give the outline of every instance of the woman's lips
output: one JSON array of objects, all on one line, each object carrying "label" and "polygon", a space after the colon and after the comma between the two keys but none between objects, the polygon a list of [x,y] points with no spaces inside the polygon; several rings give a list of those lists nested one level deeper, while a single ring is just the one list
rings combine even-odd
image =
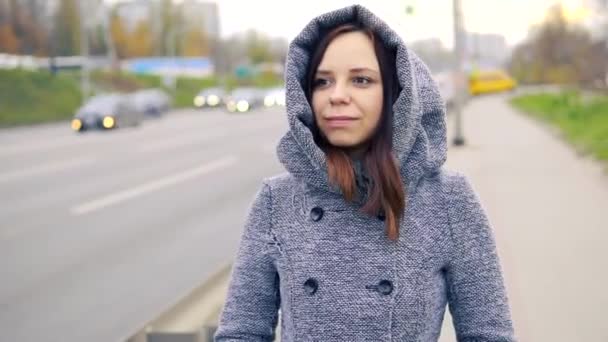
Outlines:
[{"label": "woman's lips", "polygon": [[356,118],[345,116],[334,116],[332,117],[326,118],[327,124],[328,127],[332,128],[336,128],[345,127],[350,125],[355,121],[358,119]]}]

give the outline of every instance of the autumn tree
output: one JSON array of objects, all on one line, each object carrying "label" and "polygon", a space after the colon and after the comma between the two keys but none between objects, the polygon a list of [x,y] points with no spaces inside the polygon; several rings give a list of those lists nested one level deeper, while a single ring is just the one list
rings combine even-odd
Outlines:
[{"label": "autumn tree", "polygon": [[179,25],[179,14],[175,12],[174,5],[171,0],[160,0],[160,21],[161,19],[159,34],[159,38],[157,42],[158,46],[157,49],[160,55],[167,56],[172,54],[174,48],[169,44],[177,42],[172,41],[177,38],[177,34],[176,30]]},{"label": "autumn tree", "polygon": [[41,22],[39,17],[36,13],[39,3],[33,0],[23,1],[10,0],[0,3],[0,51],[13,54],[42,55],[48,54],[48,32]]},{"label": "autumn tree", "polygon": [[12,54],[17,54],[19,51],[19,42],[17,38],[13,29],[10,12],[10,7],[8,2],[0,2],[0,52]]},{"label": "autumn tree", "polygon": [[97,25],[89,34],[89,48],[90,54],[94,56],[98,56],[107,54],[108,49],[105,37],[105,27],[102,25]]},{"label": "autumn tree", "polygon": [[581,84],[594,83],[604,77],[608,55],[605,44],[601,42],[594,42],[589,32],[582,27],[569,22],[565,18],[563,10],[559,4],[551,8],[545,21],[539,26],[532,29],[527,41],[521,44],[514,50],[510,64],[511,71],[520,80],[527,83],[576,83]]},{"label": "autumn tree", "polygon": [[11,54],[19,54],[19,42],[15,35],[11,26],[7,24],[0,24],[0,52]]},{"label": "autumn tree", "polygon": [[200,30],[194,29],[187,30],[182,40],[183,41],[182,45],[181,56],[194,57],[208,56],[210,53],[209,45],[209,41],[206,34],[205,34]]},{"label": "autumn tree", "polygon": [[129,57],[141,57],[148,56],[152,55],[153,51],[153,38],[149,22],[149,20],[141,20],[137,25],[134,30],[134,31],[129,34],[127,38],[127,49]]},{"label": "autumn tree", "polygon": [[110,24],[111,39],[113,40],[118,58],[127,58],[151,56],[154,52],[153,33],[152,33],[149,20],[140,20],[131,32],[128,30],[123,21],[115,12],[111,17]]},{"label": "autumn tree", "polygon": [[56,55],[60,55],[67,56],[80,54],[80,24],[79,5],[78,0],[62,0],[55,15],[54,31],[52,40],[53,50]]},{"label": "autumn tree", "polygon": [[249,30],[246,35],[247,54],[252,64],[256,65],[265,62],[269,62],[273,60],[272,55],[270,47],[270,43],[269,39],[260,33],[253,30]]},{"label": "autumn tree", "polygon": [[110,29],[111,39],[113,40],[116,50],[117,57],[120,59],[124,58],[128,56],[127,46],[128,42],[128,34],[121,18],[115,13],[113,13],[110,20]]}]

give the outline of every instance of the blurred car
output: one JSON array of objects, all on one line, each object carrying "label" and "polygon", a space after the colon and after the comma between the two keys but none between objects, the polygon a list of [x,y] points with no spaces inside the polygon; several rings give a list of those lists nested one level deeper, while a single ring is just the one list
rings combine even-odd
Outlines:
[{"label": "blurred car", "polygon": [[261,90],[255,88],[249,87],[235,88],[230,95],[226,99],[226,108],[231,112],[247,112],[255,108],[260,107],[263,103],[263,94]]},{"label": "blurred car", "polygon": [[476,71],[471,73],[469,77],[469,91],[471,95],[476,95],[488,93],[493,93],[505,91],[510,91],[515,89],[518,83],[505,72],[501,70],[487,70],[485,71]]},{"label": "blurred car", "polygon": [[152,117],[156,118],[161,116],[170,110],[171,106],[171,100],[168,94],[162,90],[154,88],[156,89],[146,89],[138,91],[130,95],[136,110],[144,113],[145,117]]},{"label": "blurred car", "polygon": [[194,98],[193,102],[195,107],[199,108],[208,107],[212,108],[221,106],[225,104],[226,93],[224,89],[218,87],[214,87],[201,90]]},{"label": "blurred car", "polygon": [[264,106],[268,107],[279,106],[285,106],[286,97],[285,94],[285,89],[283,88],[273,88],[269,90],[266,93],[264,100]]},{"label": "blurred car", "polygon": [[137,110],[129,96],[121,94],[116,94],[97,95],[88,100],[82,107],[78,109],[71,123],[71,127],[74,131],[81,132],[94,129],[107,130],[123,127],[139,125],[144,119],[144,114]]}]

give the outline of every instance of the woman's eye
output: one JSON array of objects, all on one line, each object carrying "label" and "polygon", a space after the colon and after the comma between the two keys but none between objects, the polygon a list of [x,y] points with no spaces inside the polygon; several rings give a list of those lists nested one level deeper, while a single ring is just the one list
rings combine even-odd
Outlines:
[{"label": "woman's eye", "polygon": [[354,81],[356,84],[365,85],[369,84],[373,81],[370,78],[366,77],[356,77],[355,76]]},{"label": "woman's eye", "polygon": [[315,79],[313,83],[313,88],[316,88],[325,86],[329,84],[329,81],[327,79],[319,78],[317,79]]}]

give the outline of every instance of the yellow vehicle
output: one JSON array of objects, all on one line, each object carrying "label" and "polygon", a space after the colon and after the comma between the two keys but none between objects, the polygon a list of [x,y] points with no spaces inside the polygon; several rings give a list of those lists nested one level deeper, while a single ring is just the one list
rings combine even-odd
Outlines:
[{"label": "yellow vehicle", "polygon": [[489,71],[477,71],[470,74],[469,79],[469,91],[471,95],[477,95],[487,93],[491,93],[514,90],[518,83],[505,72],[501,70],[491,70]]}]

